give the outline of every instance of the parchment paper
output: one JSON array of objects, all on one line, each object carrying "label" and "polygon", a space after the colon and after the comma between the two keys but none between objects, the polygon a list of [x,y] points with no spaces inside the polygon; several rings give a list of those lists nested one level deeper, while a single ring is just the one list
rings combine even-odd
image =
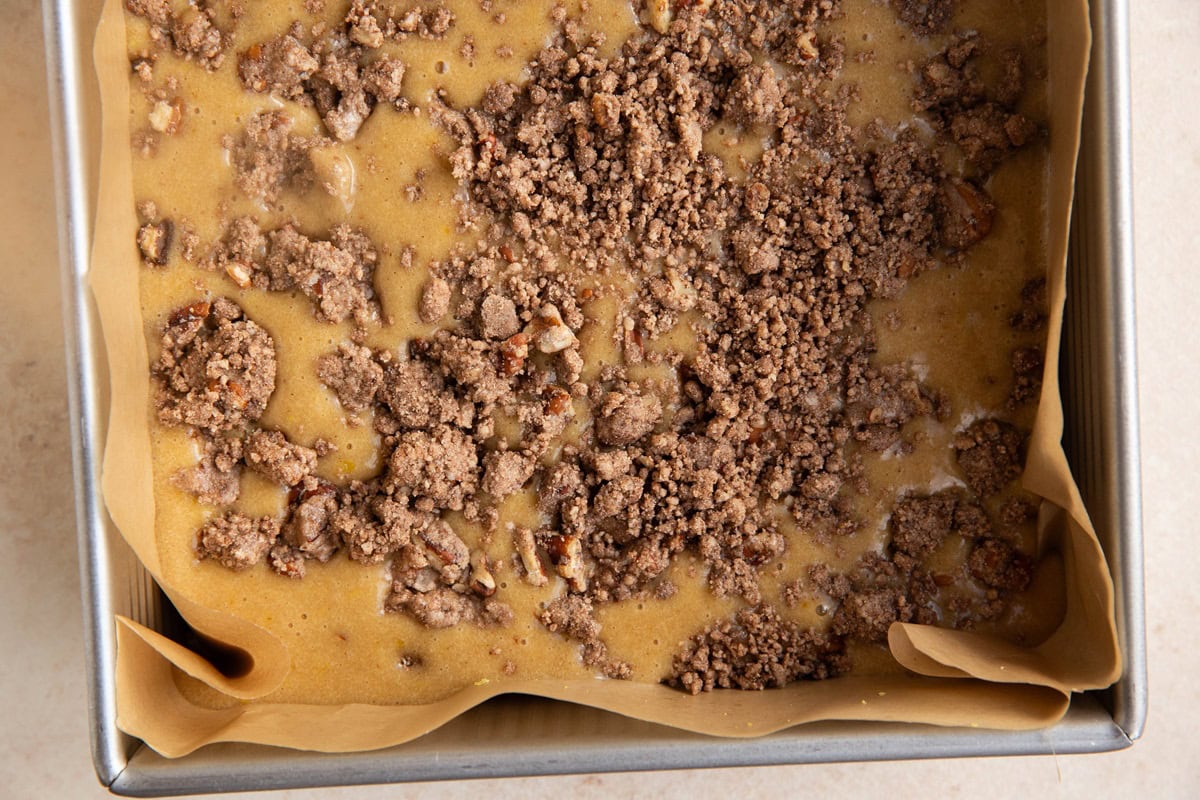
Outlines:
[{"label": "parchment paper", "polygon": [[[1005,729],[1028,729],[1051,725],[1066,712],[1071,692],[1108,686],[1120,676],[1111,577],[1061,447],[1063,416],[1057,376],[1064,296],[1067,236],[1090,38],[1086,0],[1052,1],[1049,6],[1050,147],[1048,329],[1043,387],[1024,478],[1025,488],[1045,498],[1039,522],[1043,549],[1058,549],[1063,554],[1067,584],[1066,616],[1060,628],[1040,646],[1026,649],[982,635],[909,624],[894,623],[888,636],[892,654],[913,676],[883,678],[849,677],[761,692],[718,691],[694,697],[662,686],[618,681],[505,681],[470,687],[441,702],[416,706],[317,705],[235,702],[222,711],[194,706],[181,695],[172,676],[176,668],[239,701],[265,696],[282,683],[290,667],[287,647],[271,634],[243,620],[199,606],[168,585],[163,590],[194,629],[247,651],[254,664],[244,676],[228,679],[200,655],[135,622],[120,617],[118,628],[117,698],[119,727],[168,757],[179,757],[211,742],[242,741],[322,751],[348,751],[381,748],[415,739],[498,693],[524,693],[577,703],[698,733],[731,737],[757,737],[800,723],[824,719],[897,721]],[[103,137],[96,233],[90,279],[101,317],[111,378],[110,426],[103,467],[103,493],[112,519],[149,571],[162,578],[155,534],[150,441],[147,419],[150,385],[138,291],[140,262],[133,244],[134,214],[129,127],[129,73],[122,2],[106,0],[96,39],[95,56],[103,106]]]}]

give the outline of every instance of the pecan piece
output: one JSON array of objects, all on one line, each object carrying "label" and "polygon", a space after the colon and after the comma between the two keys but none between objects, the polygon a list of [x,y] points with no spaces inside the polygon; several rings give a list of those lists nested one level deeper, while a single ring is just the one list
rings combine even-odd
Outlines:
[{"label": "pecan piece", "polygon": [[499,350],[500,356],[500,371],[503,376],[510,377],[520,372],[524,367],[529,351],[529,338],[524,332],[513,335],[502,343]]},{"label": "pecan piece", "polygon": [[545,391],[546,403],[545,408],[547,413],[555,416],[567,413],[572,410],[571,394],[561,387],[557,386],[551,386]]},{"label": "pecan piece", "polygon": [[487,556],[481,551],[477,551],[472,554],[470,559],[471,569],[471,577],[469,585],[471,590],[482,597],[491,597],[496,591],[497,585],[494,577],[489,569]]},{"label": "pecan piece", "polygon": [[562,351],[575,345],[578,341],[574,333],[563,321],[562,316],[557,307],[551,304],[547,304],[538,311],[537,315],[526,328],[525,332],[534,342],[538,350],[543,353],[550,354]]},{"label": "pecan piece", "polygon": [[529,529],[519,527],[513,530],[513,544],[525,571],[527,582],[535,586],[542,586],[549,582],[537,550],[533,533]]},{"label": "pecan piece", "polygon": [[968,182],[953,177],[941,189],[942,207],[941,236],[943,245],[952,249],[961,250],[968,248],[985,238],[991,231],[995,211],[995,207],[987,193]]},{"label": "pecan piece", "polygon": [[211,305],[208,301],[200,301],[179,308],[172,312],[167,324],[170,329],[205,319],[210,315]]},{"label": "pecan piece", "polygon": [[448,523],[441,519],[419,531],[418,537],[428,550],[440,563],[435,565],[446,581],[456,583],[468,566],[470,553],[468,547],[454,532]]},{"label": "pecan piece", "polygon": [[586,568],[583,560],[582,545],[578,536],[572,535],[556,535],[549,538],[546,543],[547,549],[559,575],[567,580],[569,586],[572,591],[583,592],[587,590],[587,583]]},{"label": "pecan piece", "polygon": [[169,101],[165,100],[158,100],[148,115],[150,127],[157,132],[169,135],[175,134],[179,129],[182,119],[182,102],[178,97]]},{"label": "pecan piece", "polygon": [[674,16],[672,0],[646,0],[646,10],[649,22],[652,28],[661,35],[666,33]]},{"label": "pecan piece", "polygon": [[174,224],[169,220],[162,220],[155,223],[146,223],[139,228],[136,239],[139,250],[146,263],[158,266],[163,266],[167,264],[174,233]]},{"label": "pecan piece", "polygon": [[225,270],[230,279],[241,288],[245,289],[251,285],[252,280],[250,271],[244,264],[234,261],[232,261],[225,265]]}]

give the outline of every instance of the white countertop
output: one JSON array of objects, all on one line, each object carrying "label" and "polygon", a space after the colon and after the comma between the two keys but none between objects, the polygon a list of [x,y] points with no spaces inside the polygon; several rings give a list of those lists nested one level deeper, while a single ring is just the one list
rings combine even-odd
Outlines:
[{"label": "white countertop", "polygon": [[[278,798],[460,797],[465,798],[603,798],[629,796],[764,797],[788,793],[833,797],[1130,797],[1200,797],[1200,759],[1193,724],[1200,711],[1197,673],[1200,561],[1193,490],[1200,475],[1200,336],[1194,328],[1200,293],[1200,229],[1196,185],[1200,180],[1200,13],[1198,0],[1132,1],[1137,273],[1151,711],[1146,736],[1128,751],[1102,755],[765,768],[468,782],[277,793]],[[85,798],[106,796],[94,777],[89,754],[67,410],[39,3],[35,0],[0,0],[0,107],[5,110],[0,132],[0,257],[0,453],[0,533],[9,544],[0,559],[0,706],[8,710],[0,724],[0,796],[12,798]]]}]

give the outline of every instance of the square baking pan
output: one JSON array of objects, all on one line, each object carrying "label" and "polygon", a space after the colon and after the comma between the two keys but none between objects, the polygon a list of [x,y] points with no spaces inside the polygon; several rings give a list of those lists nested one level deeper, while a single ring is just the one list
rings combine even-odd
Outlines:
[{"label": "square baking pan", "polygon": [[1069,255],[1069,285],[1061,364],[1067,453],[1112,569],[1124,675],[1114,688],[1074,695],[1065,719],[1048,729],[1018,733],[902,724],[827,722],[805,725],[759,739],[731,740],[699,736],[591,709],[524,696],[496,698],[412,743],[368,753],[321,754],[242,744],[209,745],[184,758],[166,759],[116,728],[114,614],[123,614],[161,631],[176,615],[107,517],[100,492],[99,474],[108,408],[106,366],[97,316],[87,285],[98,169],[100,110],[91,52],[100,3],[95,0],[44,0],[44,10],[59,209],[60,246],[93,758],[99,779],[116,794],[138,796],[470,778],[663,769],[974,756],[1099,752],[1126,748],[1142,734],[1147,707],[1132,242],[1128,20],[1127,0],[1093,0],[1091,10],[1094,37]]}]

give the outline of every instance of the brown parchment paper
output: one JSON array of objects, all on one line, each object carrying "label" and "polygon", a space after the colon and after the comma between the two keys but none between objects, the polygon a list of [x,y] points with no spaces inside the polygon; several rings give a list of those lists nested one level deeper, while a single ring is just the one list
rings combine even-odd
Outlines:
[{"label": "brown parchment paper", "polygon": [[[1064,296],[1067,237],[1090,36],[1086,0],[1052,0],[1049,4],[1050,155],[1049,228],[1049,327],[1041,401],[1030,441],[1024,486],[1045,499],[1039,521],[1041,548],[1062,552],[1067,584],[1066,617],[1058,630],[1039,647],[1023,648],[982,635],[909,624],[893,624],[888,638],[893,655],[913,675],[885,678],[852,676],[762,692],[718,691],[694,697],[659,685],[611,681],[516,680],[472,686],[438,703],[406,706],[343,705],[337,706],[245,702],[268,694],[282,683],[291,665],[286,646],[273,635],[241,619],[200,606],[162,581],[155,534],[150,438],[147,422],[150,384],[138,290],[140,264],[133,242],[135,221],[129,129],[129,77],[124,18],[121,0],[106,0],[94,47],[103,108],[103,133],[96,231],[90,280],[101,317],[111,379],[110,425],[103,467],[103,494],[113,522],[186,620],[201,633],[245,650],[253,661],[248,673],[231,680],[198,654],[132,620],[120,618],[117,630],[117,724],[165,756],[179,757],[211,742],[242,741],[321,751],[349,751],[382,748],[415,739],[494,695],[512,693],[536,695],[585,705],[694,732],[726,737],[755,737],[820,719],[897,721],[1004,729],[1028,729],[1051,725],[1066,712],[1071,692],[1108,686],[1120,676],[1111,577],[1061,447],[1063,416],[1057,376]],[[219,711],[195,706],[181,695],[172,676],[178,669],[235,700]]]}]

